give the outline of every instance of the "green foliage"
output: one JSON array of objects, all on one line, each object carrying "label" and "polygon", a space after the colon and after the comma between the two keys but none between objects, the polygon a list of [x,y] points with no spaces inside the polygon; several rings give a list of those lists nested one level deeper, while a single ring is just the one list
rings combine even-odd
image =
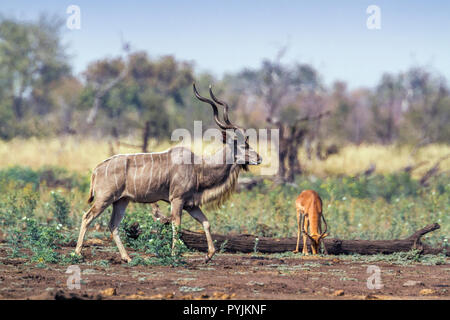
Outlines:
[{"label": "green foliage", "polygon": [[[139,206],[132,212],[128,213],[121,225],[125,234],[127,234],[126,243],[131,247],[138,251],[142,251],[146,253],[155,256],[146,259],[138,256],[133,259],[133,264],[147,264],[170,265],[178,265],[183,264],[182,254],[189,251],[181,239],[177,239],[172,255],[172,240],[173,236],[172,227],[153,220],[150,211],[144,207]],[[142,232],[137,239],[130,238],[129,230],[132,224],[136,223],[138,222]]]},{"label": "green foliage", "polygon": [[75,173],[71,173],[66,169],[60,167],[46,166],[36,170],[27,167],[17,166],[1,169],[0,170],[0,191],[6,191],[9,182],[12,181],[16,187],[23,187],[29,184],[36,190],[41,186],[56,187],[63,187],[69,189],[77,188],[84,192],[88,190],[90,181],[89,177],[82,177]]},{"label": "green foliage", "polygon": [[360,255],[356,254],[345,257],[341,257],[343,260],[348,259],[353,261],[376,262],[386,262],[394,264],[403,265],[408,265],[416,263],[427,265],[437,265],[446,264],[447,259],[444,254],[430,255],[422,255],[419,250],[414,249],[406,252],[398,252],[391,254],[387,255],[383,254],[371,255]]},{"label": "green foliage", "polygon": [[[134,52],[123,58],[103,59],[90,64],[85,73],[87,84],[82,92],[80,101],[87,108],[92,106],[96,92],[95,88],[102,88],[111,83],[120,79],[113,87],[106,91],[102,101],[102,108],[99,113],[100,125],[108,135],[113,131],[115,135],[134,133],[129,130],[137,129],[142,132],[143,145],[150,137],[155,138],[170,135],[171,130],[179,127],[184,121],[184,117],[179,115],[179,110],[186,108],[186,89],[193,81],[192,66],[186,62],[178,61],[172,56],[166,56],[156,59],[151,59],[146,52]],[[190,92],[189,97],[193,96]]]},{"label": "green foliage", "polygon": [[[64,45],[60,41],[63,20],[42,15],[38,20],[31,22],[23,22],[6,18],[0,18],[0,114],[6,118],[0,117],[0,138],[9,139],[17,135],[27,136],[34,135],[39,135],[47,129],[42,123],[36,120],[35,115],[45,116],[53,110],[54,104],[49,94],[55,82],[68,74],[70,70]],[[2,129],[5,124],[6,130]]]},{"label": "green foliage", "polygon": [[[417,181],[404,174],[393,175],[367,177],[338,177],[323,179],[302,177],[297,180],[297,185],[275,185],[268,179],[249,191],[234,194],[232,198],[219,208],[205,211],[214,233],[249,233],[259,236],[287,237],[296,235],[295,199],[303,189],[313,189],[318,191],[323,200],[323,211],[327,221],[329,236],[345,239],[385,239],[404,238],[428,224],[438,222],[442,228],[422,237],[423,241],[436,246],[448,246],[448,235],[450,231],[450,217],[447,213],[450,206],[450,186],[448,176],[444,174],[431,180],[429,188],[420,188]],[[84,192],[77,188],[73,189],[69,200],[62,192],[51,192],[46,188],[35,188],[32,183],[37,180],[34,171],[22,171],[17,169],[0,171],[5,179],[0,180],[0,225],[2,233],[7,237],[11,255],[39,263],[76,263],[82,260],[77,256],[58,254],[58,244],[76,240],[79,222],[69,212],[72,205],[81,213],[86,208]],[[132,264],[147,265],[177,265],[183,263],[182,254],[188,250],[179,240],[172,256],[172,226],[153,221],[149,206],[131,203],[121,225],[122,238],[128,246],[136,250]],[[184,214],[183,227],[192,230],[201,230],[201,224]],[[111,212],[109,207],[95,222],[106,228]],[[142,232],[136,240],[131,237],[130,228],[137,221]],[[414,261],[414,254],[403,254],[390,258],[400,261]],[[89,231],[90,237],[105,237],[104,232]],[[53,215],[59,222],[46,222],[49,214]],[[437,256],[434,262],[429,258],[429,263],[440,263]],[[161,204],[163,212],[170,209]],[[255,252],[259,248],[255,242]]]},{"label": "green foliage", "polygon": [[[271,181],[266,181],[251,190],[236,194],[221,207],[206,212],[214,232],[226,234],[232,232],[253,234],[261,237],[267,234],[276,237],[296,236],[296,227],[295,199],[302,190],[311,189],[317,190],[323,200],[323,212],[328,224],[328,231],[331,237],[347,239],[392,239],[410,236],[413,232],[431,223],[437,222],[441,225],[441,229],[425,236],[424,240],[434,245],[443,245],[450,234],[450,216],[446,214],[450,205],[450,186],[448,182],[448,176],[444,175],[434,180],[429,188],[420,188],[418,182],[405,174],[379,175],[367,178],[339,177],[323,179],[302,177],[297,180],[297,187],[290,185],[274,185]],[[183,220],[184,228],[195,230],[199,228],[198,222],[188,218]]]},{"label": "green foliage", "polygon": [[11,228],[8,232],[7,242],[13,249],[11,253],[14,256],[24,256],[24,252],[29,251],[31,252],[30,262],[47,263],[55,263],[59,262],[61,257],[55,249],[58,248],[57,244],[62,238],[56,226],[46,225],[39,223],[37,219],[33,217],[24,217],[21,224]]},{"label": "green foliage", "polygon": [[0,186],[0,190],[4,189],[5,193],[0,193],[0,227],[5,227],[14,226],[22,217],[33,216],[39,199],[39,194],[33,191],[33,189],[30,184],[27,185],[22,188],[13,181],[9,181],[7,184]]},{"label": "green foliage", "polygon": [[49,207],[53,215],[61,225],[70,226],[71,222],[69,218],[70,209],[70,205],[69,203],[60,192],[56,191],[51,191],[50,193],[51,199]]}]

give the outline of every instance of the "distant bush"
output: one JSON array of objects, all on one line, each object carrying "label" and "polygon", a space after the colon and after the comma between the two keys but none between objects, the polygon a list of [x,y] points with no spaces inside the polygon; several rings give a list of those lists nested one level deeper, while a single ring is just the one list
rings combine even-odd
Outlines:
[{"label": "distant bush", "polygon": [[14,225],[24,217],[29,216],[33,216],[39,200],[39,194],[33,190],[32,184],[28,184],[23,187],[19,187],[16,182],[12,181],[5,185],[6,191],[0,193],[0,226],[5,227]]},{"label": "distant bush", "polygon": [[10,181],[14,181],[16,185],[22,187],[30,183],[35,190],[44,185],[51,188],[61,187],[67,189],[71,189],[76,188],[82,191],[88,190],[90,182],[89,177],[84,177],[74,173],[70,173],[67,169],[56,167],[47,166],[38,170],[34,170],[28,167],[16,166],[0,170],[0,191],[3,190]]}]

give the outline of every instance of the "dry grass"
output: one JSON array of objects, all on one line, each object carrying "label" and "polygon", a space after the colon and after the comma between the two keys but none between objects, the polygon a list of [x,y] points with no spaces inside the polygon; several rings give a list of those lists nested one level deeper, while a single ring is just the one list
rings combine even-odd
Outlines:
[{"label": "dry grass", "polygon": [[[72,171],[83,173],[89,172],[101,161],[111,156],[110,148],[107,140],[96,141],[92,139],[81,139],[73,137],[66,138],[56,138],[41,140],[35,138],[26,140],[17,139],[7,142],[0,141],[0,168],[17,165],[26,166],[36,169],[46,165],[60,166]],[[371,163],[375,164],[377,173],[388,173],[396,171],[408,165],[426,161],[426,164],[414,171],[414,175],[421,175],[428,169],[440,158],[450,153],[450,145],[429,145],[419,150],[415,155],[411,157],[411,148],[405,146],[401,147],[373,145],[364,145],[360,146],[348,146],[341,149],[339,154],[331,156],[325,161],[320,161],[316,159],[308,160],[303,150],[300,151],[300,158],[302,166],[307,172],[318,176],[339,175],[351,175],[363,171],[369,167]],[[166,149],[171,145],[167,142],[158,144],[153,140],[148,149],[155,151],[161,151]],[[139,152],[139,149],[123,146],[115,149],[115,153],[130,153]],[[450,171],[450,158],[441,163],[440,167],[442,171]],[[204,153],[209,153],[217,148],[217,144],[204,147]],[[268,160],[267,154],[261,153],[263,159]],[[192,149],[198,153],[200,147],[196,146]],[[256,174],[260,173],[255,169]]]},{"label": "dry grass", "polygon": [[[377,145],[362,145],[360,146],[348,146],[341,149],[339,154],[331,156],[325,161],[320,161],[316,159],[308,160],[304,151],[300,151],[300,160],[303,166],[307,171],[320,176],[340,174],[351,175],[362,172],[369,168],[372,163],[376,165],[376,172],[385,174],[398,171],[409,165],[416,165],[414,164],[425,163],[413,171],[413,176],[421,176],[437,162],[441,158],[450,154],[450,145],[429,145],[420,149],[413,155],[411,155],[412,148],[407,146],[397,146],[393,145],[389,146]],[[450,157],[440,162],[440,170],[445,171],[450,170]]]}]

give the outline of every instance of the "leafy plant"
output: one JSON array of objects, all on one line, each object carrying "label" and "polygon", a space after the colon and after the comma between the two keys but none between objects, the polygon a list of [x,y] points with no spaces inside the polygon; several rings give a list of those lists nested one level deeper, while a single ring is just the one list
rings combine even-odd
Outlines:
[{"label": "leafy plant", "polygon": [[[136,250],[145,252],[154,256],[146,260],[138,256],[133,263],[146,264],[171,265],[178,265],[184,263],[182,257],[183,253],[188,252],[187,248],[180,238],[175,241],[175,246],[172,251],[172,243],[173,231],[170,225],[160,223],[159,221],[154,221],[150,213],[141,207],[139,207],[127,217],[123,221],[122,226],[124,233],[128,235],[126,239],[127,244]],[[130,237],[130,229],[132,225],[136,226],[136,222],[140,225],[141,232],[137,238]]]},{"label": "leafy plant", "polygon": [[70,226],[71,222],[69,217],[70,209],[70,205],[69,203],[60,192],[56,191],[52,191],[50,192],[51,200],[49,206],[50,210],[59,223],[66,226]]}]

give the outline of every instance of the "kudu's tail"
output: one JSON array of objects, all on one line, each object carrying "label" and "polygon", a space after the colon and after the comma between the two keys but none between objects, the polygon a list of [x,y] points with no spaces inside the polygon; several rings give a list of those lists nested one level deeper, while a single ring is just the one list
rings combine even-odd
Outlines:
[{"label": "kudu's tail", "polygon": [[94,184],[95,178],[95,174],[94,172],[91,176],[91,180],[89,193],[89,197],[87,201],[88,204],[92,203],[94,199]]}]

